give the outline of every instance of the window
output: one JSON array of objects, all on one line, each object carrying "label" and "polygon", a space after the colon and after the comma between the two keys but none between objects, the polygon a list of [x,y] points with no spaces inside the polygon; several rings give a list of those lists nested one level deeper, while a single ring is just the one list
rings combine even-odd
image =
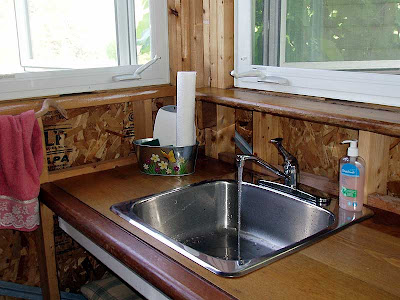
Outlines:
[{"label": "window", "polygon": [[396,106],[400,106],[400,64],[400,3],[392,0],[371,0],[355,1],[333,0],[252,0],[252,1],[235,1],[235,86],[242,87],[323,97]]},{"label": "window", "polygon": [[90,91],[169,83],[167,19],[167,10],[165,1],[153,0],[109,0],[105,1],[87,0],[83,1],[75,0],[64,1],[50,0],[1,0],[0,5],[0,39],[2,43],[0,50],[0,100],[58,94],[86,92]]}]

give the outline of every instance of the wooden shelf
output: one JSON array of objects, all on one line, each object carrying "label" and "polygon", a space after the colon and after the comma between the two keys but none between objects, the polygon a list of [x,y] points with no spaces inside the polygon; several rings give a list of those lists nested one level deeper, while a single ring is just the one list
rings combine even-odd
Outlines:
[{"label": "wooden shelf", "polygon": [[400,108],[335,100],[329,100],[320,98],[262,92],[258,91],[233,88],[229,89],[207,88],[202,88],[197,90],[196,98],[199,100],[237,108],[263,112],[274,115],[291,118],[326,124],[353,129],[362,130],[390,136],[400,137]]}]

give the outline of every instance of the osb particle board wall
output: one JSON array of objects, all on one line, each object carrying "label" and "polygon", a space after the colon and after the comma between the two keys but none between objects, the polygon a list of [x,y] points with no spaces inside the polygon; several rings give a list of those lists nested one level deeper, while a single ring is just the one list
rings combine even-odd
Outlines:
[{"label": "osb particle board wall", "polygon": [[[42,118],[44,133],[48,171],[58,171],[94,163],[103,162],[119,158],[126,158],[134,153],[134,148],[132,142],[136,137],[137,128],[135,128],[135,121],[138,116],[143,116],[144,112],[140,111],[141,106],[137,106],[132,102],[119,103],[82,108],[67,109],[69,119],[65,119],[56,111],[51,111]],[[149,119],[152,126],[156,114],[159,108],[166,105],[175,103],[173,97],[160,98],[153,99],[151,105],[152,111],[144,117]]]},{"label": "osb particle board wall", "polygon": [[[299,120],[284,118],[280,118],[281,137],[284,137],[284,146],[298,159],[301,170],[310,173],[327,177],[333,180],[338,180],[339,159],[345,155],[347,146],[339,144],[344,140],[353,139],[358,139],[358,131],[344,128]],[[279,162],[282,163],[281,156]]]},{"label": "osb particle board wall", "polygon": [[134,110],[131,102],[124,103],[98,106],[93,107],[72,109],[68,110],[68,120],[63,119],[57,111],[53,111],[47,114],[42,118],[43,124],[48,166],[49,171],[59,170],[91,163],[119,158],[120,157],[126,157],[133,152],[132,142],[135,138],[134,121]]}]

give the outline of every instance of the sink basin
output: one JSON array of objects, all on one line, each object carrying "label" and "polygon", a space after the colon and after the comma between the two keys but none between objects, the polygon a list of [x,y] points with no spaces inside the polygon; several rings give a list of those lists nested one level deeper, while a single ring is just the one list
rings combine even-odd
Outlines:
[{"label": "sink basin", "polygon": [[241,276],[266,265],[280,258],[304,247],[350,224],[364,219],[373,214],[366,208],[360,213],[347,212],[338,208],[337,201],[333,200],[328,209],[320,207],[279,190],[243,182],[242,193],[240,234],[238,234],[238,186],[235,180],[219,180],[217,181],[206,181],[139,199],[112,205],[111,210],[132,224],[209,270],[222,276],[231,277]]}]

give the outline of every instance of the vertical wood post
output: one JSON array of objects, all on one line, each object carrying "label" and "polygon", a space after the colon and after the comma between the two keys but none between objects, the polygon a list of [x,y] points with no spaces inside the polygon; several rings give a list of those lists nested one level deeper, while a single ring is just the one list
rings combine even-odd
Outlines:
[{"label": "vertical wood post", "polygon": [[203,42],[204,48],[203,52],[204,56],[204,74],[203,85],[208,87],[211,86],[211,68],[210,45],[210,21],[211,23],[210,16],[210,0],[203,0]]},{"label": "vertical wood post", "polygon": [[190,0],[190,33],[191,55],[191,69],[189,69],[197,72],[196,81],[196,88],[204,87],[204,58],[203,25],[203,5],[202,1],[196,0]]},{"label": "vertical wood post", "polygon": [[255,155],[268,162],[272,164],[278,164],[278,159],[279,155],[277,150],[275,146],[270,142],[270,140],[279,136],[280,126],[279,117],[260,112],[253,112],[253,151]]},{"label": "vertical wood post", "polygon": [[364,195],[364,203],[367,204],[367,198],[369,194],[374,193],[387,194],[387,183],[388,177],[389,159],[390,137],[370,132],[359,130],[359,155],[366,161],[366,167]]},{"label": "vertical wood post", "polygon": [[133,102],[134,117],[134,121],[135,139],[139,139],[148,138],[152,137],[153,133],[152,114],[152,99],[148,99],[146,100]]},{"label": "vertical wood post", "polygon": [[210,5],[210,28],[209,32],[210,36],[209,35],[210,59],[210,81],[211,87],[218,87],[218,22],[217,0],[202,0],[205,1],[209,1]]},{"label": "vertical wood post", "polygon": [[233,77],[229,74],[233,69],[234,65],[233,61],[234,55],[234,0],[217,0],[217,12],[218,24],[217,28],[218,42],[218,88],[228,88],[233,86]]},{"label": "vertical wood post", "polygon": [[235,144],[234,140],[235,132],[235,109],[233,108],[220,105],[217,105],[217,145],[218,153],[224,152],[235,153]]},{"label": "vertical wood post", "polygon": [[235,153],[235,145],[234,141],[235,131],[235,109],[233,108],[220,105],[216,105],[216,111],[217,121],[216,126],[209,128],[205,128],[206,150],[206,156],[209,156],[213,158],[218,159],[218,154],[222,152]]},{"label": "vertical wood post", "polygon": [[44,300],[59,300],[60,296],[58,282],[55,254],[54,235],[54,214],[47,206],[40,202],[40,226],[38,230],[36,230],[36,240],[38,251],[38,259],[40,275],[40,281]]}]

